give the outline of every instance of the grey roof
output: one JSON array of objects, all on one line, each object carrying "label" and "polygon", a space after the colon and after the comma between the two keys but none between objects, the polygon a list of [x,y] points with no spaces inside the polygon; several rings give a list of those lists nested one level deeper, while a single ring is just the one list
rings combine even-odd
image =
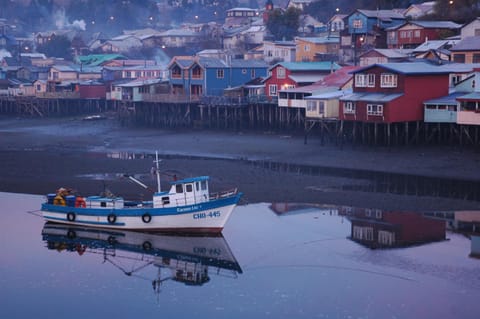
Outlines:
[{"label": "grey roof", "polygon": [[167,37],[190,37],[199,36],[200,34],[196,32],[190,30],[184,29],[171,29],[166,31],[165,31],[158,34],[158,36]]},{"label": "grey roof", "polygon": [[340,43],[340,38],[338,37],[328,36],[325,36],[321,37],[298,37],[297,39],[313,43],[318,44],[338,43]]},{"label": "grey roof", "polygon": [[[408,57],[408,56],[411,51],[407,50],[395,49],[372,49],[372,50],[377,52],[386,57],[391,58],[404,58]],[[371,51],[367,51],[366,53],[362,54],[362,56],[367,54],[367,53]]]},{"label": "grey roof", "polygon": [[346,95],[350,95],[352,92],[352,90],[350,89],[344,90],[340,90],[336,89],[336,90],[324,92],[325,93],[321,93],[306,97],[304,99],[308,100],[311,99],[328,99],[339,98]]},{"label": "grey roof", "polygon": [[354,93],[340,98],[340,100],[345,101],[355,101],[376,102],[389,102],[402,96],[404,94],[400,93],[393,94],[373,93]]},{"label": "grey roof", "polygon": [[270,68],[271,69],[272,69],[278,65],[280,65],[292,71],[326,71],[337,70],[341,68],[338,64],[334,62],[323,61],[321,62],[281,62],[277,64]]},{"label": "grey roof", "polygon": [[405,17],[400,13],[393,10],[357,10],[357,11],[370,18],[378,18],[382,20],[395,19],[405,19]]},{"label": "grey roof", "polygon": [[424,104],[439,105],[456,105],[457,103],[456,98],[458,97],[467,94],[464,92],[454,92],[456,93],[452,93],[446,96],[441,97],[425,101]]},{"label": "grey roof", "polygon": [[227,63],[221,59],[210,57],[200,57],[199,60],[199,64],[204,67],[207,68],[223,68],[227,67]]},{"label": "grey roof", "polygon": [[462,27],[462,25],[451,21],[419,21],[415,20],[417,21],[410,21],[409,23],[420,26],[426,28],[437,28],[454,29],[458,29]]},{"label": "grey roof", "polygon": [[470,36],[472,37],[467,37],[463,39],[455,45],[449,50],[453,51],[473,51],[480,50],[480,36]]},{"label": "grey roof", "polygon": [[374,67],[380,67],[397,73],[414,75],[417,74],[446,74],[458,72],[464,72],[460,70],[472,70],[472,65],[467,65],[461,66],[461,64],[451,63],[453,64],[435,65],[430,63],[424,62],[397,62],[393,63],[374,64],[356,70],[351,73],[359,73]]},{"label": "grey roof", "polygon": [[458,97],[459,100],[463,100],[461,99],[468,100],[480,100],[480,92],[473,92],[471,93],[465,94]]},{"label": "grey roof", "polygon": [[164,81],[160,79],[137,79],[126,83],[116,85],[114,86],[123,87],[137,87],[147,85],[151,85],[161,83]]},{"label": "grey roof", "polygon": [[297,74],[287,76],[296,83],[314,83],[320,80],[326,76],[323,74]]},{"label": "grey roof", "polygon": [[447,45],[453,44],[451,40],[428,40],[416,47],[413,51],[414,53],[419,52],[426,52],[430,50],[437,50],[446,46]]},{"label": "grey roof", "polygon": [[461,25],[451,21],[424,21],[412,20],[414,21],[409,21],[402,24],[390,27],[386,29],[387,31],[392,30],[397,30],[407,25],[416,25],[424,28],[433,29],[459,29],[463,26]]},{"label": "grey roof", "polygon": [[268,68],[268,64],[265,61],[261,60],[247,60],[235,59],[231,61],[231,66],[235,68]]}]

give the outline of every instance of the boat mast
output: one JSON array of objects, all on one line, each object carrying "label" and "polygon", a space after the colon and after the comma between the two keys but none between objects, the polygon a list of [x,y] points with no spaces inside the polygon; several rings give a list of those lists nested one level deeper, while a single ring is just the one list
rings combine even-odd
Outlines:
[{"label": "boat mast", "polygon": [[159,162],[160,162],[158,158],[158,151],[156,151],[156,161],[155,159],[156,167],[157,184],[158,193],[162,192],[161,191],[160,176],[159,166]]}]

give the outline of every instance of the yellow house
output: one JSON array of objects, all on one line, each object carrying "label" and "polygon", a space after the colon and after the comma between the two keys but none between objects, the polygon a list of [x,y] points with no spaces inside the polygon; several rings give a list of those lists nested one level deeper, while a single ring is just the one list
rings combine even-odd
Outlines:
[{"label": "yellow house", "polygon": [[340,46],[340,38],[331,36],[326,36],[322,37],[299,37],[295,38],[296,50],[296,62],[317,61],[321,61],[326,59],[321,57],[328,57],[333,56],[338,54]]}]

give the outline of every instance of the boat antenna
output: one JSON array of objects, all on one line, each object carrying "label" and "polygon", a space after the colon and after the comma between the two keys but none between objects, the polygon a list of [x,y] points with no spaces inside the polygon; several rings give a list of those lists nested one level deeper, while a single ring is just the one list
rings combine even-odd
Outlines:
[{"label": "boat antenna", "polygon": [[156,165],[156,169],[157,183],[158,193],[162,192],[161,191],[160,177],[159,164],[160,161],[158,157],[158,151],[156,151],[156,157],[155,161],[154,161]]}]

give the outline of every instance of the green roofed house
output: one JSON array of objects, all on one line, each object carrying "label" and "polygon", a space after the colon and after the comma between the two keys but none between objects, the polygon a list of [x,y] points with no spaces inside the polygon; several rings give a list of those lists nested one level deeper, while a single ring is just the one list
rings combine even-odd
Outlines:
[{"label": "green roofed house", "polygon": [[76,62],[79,64],[87,66],[102,66],[113,60],[127,60],[128,58],[120,54],[91,54],[93,55],[82,56],[78,56]]},{"label": "green roofed house", "polygon": [[270,75],[265,82],[265,92],[268,98],[276,98],[280,90],[285,90],[312,84],[323,79],[327,75],[341,68],[336,62],[324,61],[322,62],[282,62],[272,66],[269,70]]}]

